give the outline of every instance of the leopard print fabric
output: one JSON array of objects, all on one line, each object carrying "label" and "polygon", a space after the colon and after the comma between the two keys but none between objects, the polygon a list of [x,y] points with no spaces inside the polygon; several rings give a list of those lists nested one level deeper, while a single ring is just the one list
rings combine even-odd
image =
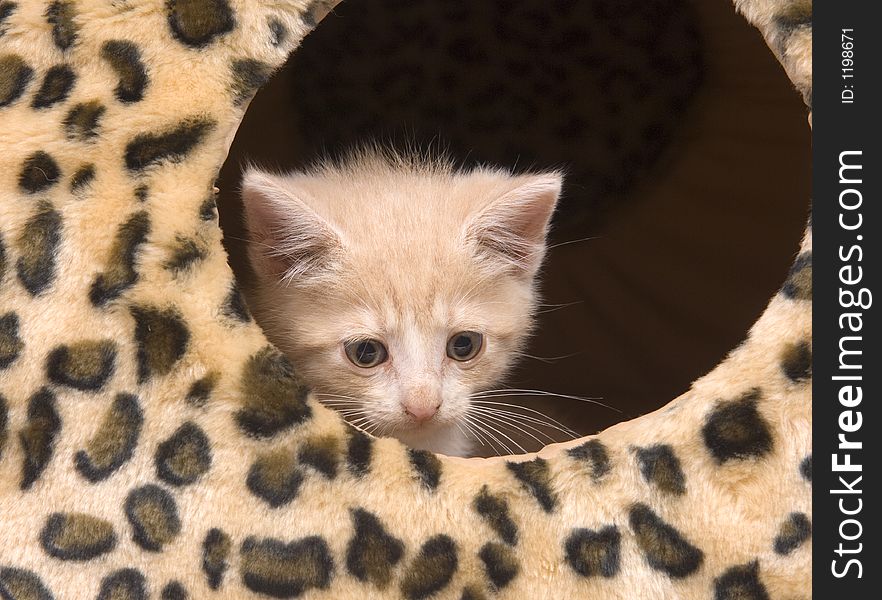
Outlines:
[{"label": "leopard print fabric", "polygon": [[[221,246],[212,185],[249,98],[335,2],[299,0],[55,0],[0,0],[0,596],[5,599],[362,598],[451,599],[530,598],[684,598],[753,599],[811,597],[811,230],[787,280],[739,348],[682,396],[658,411],[588,438],[546,448],[536,455],[490,459],[449,459],[364,435],[315,402],[290,364],[266,340],[244,306]],[[750,0],[738,5],[761,28],[800,86],[807,77],[810,5],[790,1]]]}]

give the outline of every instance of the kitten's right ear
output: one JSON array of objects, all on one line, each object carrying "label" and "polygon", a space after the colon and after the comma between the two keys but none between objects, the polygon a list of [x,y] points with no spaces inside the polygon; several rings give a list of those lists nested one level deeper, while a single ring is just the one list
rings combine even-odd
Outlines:
[{"label": "kitten's right ear", "polygon": [[326,273],[331,269],[342,248],[341,238],[328,221],[316,212],[310,205],[312,198],[289,177],[271,174],[250,166],[243,175],[242,196],[250,244],[248,250],[252,266],[259,276],[269,277],[285,283],[308,280]]}]

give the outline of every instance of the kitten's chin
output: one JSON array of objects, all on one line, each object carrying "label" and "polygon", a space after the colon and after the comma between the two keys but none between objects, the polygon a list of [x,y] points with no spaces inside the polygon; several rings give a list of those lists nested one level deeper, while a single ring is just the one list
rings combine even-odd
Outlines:
[{"label": "kitten's chin", "polygon": [[399,430],[394,432],[394,437],[409,447],[420,450],[426,450],[437,453],[452,456],[466,457],[471,456],[473,449],[473,440],[469,439],[456,425],[442,425],[433,427],[423,427],[407,430]]}]

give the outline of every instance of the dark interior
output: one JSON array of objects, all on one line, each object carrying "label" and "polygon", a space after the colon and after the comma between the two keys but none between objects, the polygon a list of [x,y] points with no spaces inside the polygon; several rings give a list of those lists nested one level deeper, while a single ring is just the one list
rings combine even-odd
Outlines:
[{"label": "dark interior", "polygon": [[[285,66],[253,99],[220,176],[219,211],[231,264],[238,277],[247,280],[238,183],[245,160],[283,169],[303,166],[320,153],[334,154],[355,143],[373,139],[445,147],[462,165],[484,162],[517,167],[563,167],[567,173],[566,191],[555,219],[543,280],[543,311],[528,354],[505,384],[510,387],[601,399],[609,408],[582,401],[533,395],[512,397],[586,435],[659,408],[716,365],[739,342],[784,279],[807,219],[810,190],[810,140],[804,105],[760,35],[726,2],[670,0],[412,0],[346,0],[309,35]],[[538,441],[515,430],[506,432],[529,451],[539,448]],[[535,437],[567,438],[547,428]]]}]

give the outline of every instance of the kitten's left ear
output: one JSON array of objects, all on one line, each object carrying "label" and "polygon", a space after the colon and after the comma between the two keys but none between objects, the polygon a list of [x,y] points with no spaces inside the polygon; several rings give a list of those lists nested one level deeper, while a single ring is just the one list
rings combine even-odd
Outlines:
[{"label": "kitten's left ear", "polygon": [[539,268],[545,253],[545,240],[551,217],[562,189],[562,174],[557,171],[539,174],[514,177],[515,187],[494,200],[478,213],[468,226],[467,236],[476,242],[481,252],[489,259],[502,262],[504,266],[514,269],[519,274],[532,277]]}]

